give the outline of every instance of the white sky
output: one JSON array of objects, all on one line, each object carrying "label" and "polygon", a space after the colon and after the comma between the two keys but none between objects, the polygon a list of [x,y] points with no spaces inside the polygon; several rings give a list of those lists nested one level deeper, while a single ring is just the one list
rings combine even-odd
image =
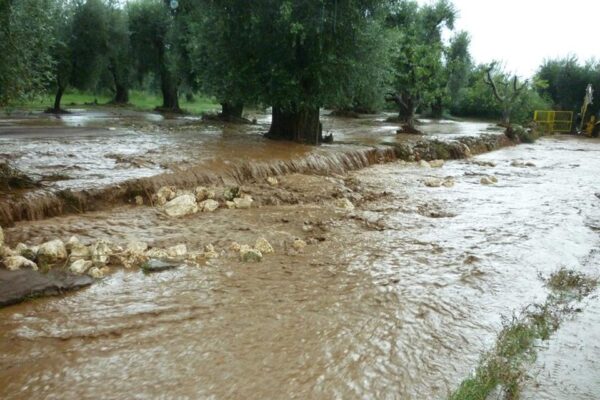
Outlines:
[{"label": "white sky", "polygon": [[[583,61],[593,58],[600,59],[600,0],[453,0],[454,4],[459,11],[459,17],[454,30],[469,31],[471,38],[471,53],[476,63],[485,63],[495,60],[502,61],[507,70],[528,77],[534,74],[538,66],[546,59],[573,54]],[[420,3],[427,3],[431,0],[419,0]]]}]

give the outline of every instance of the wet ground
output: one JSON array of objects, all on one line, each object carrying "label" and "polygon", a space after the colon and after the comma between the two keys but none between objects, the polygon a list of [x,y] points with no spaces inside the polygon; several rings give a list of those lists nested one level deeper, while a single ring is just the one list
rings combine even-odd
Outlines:
[{"label": "wet ground", "polygon": [[[222,256],[198,267],[190,265],[156,275],[118,268],[104,281],[80,292],[58,298],[40,299],[0,310],[0,397],[9,399],[150,398],[228,398],[251,399],[317,398],[444,399],[476,366],[481,353],[492,346],[504,317],[548,295],[541,279],[563,266],[600,275],[594,255],[600,248],[597,171],[600,167],[600,141],[570,137],[548,137],[533,144],[508,148],[469,160],[449,162],[441,169],[425,169],[413,163],[393,162],[342,174],[319,175],[293,174],[280,177],[278,187],[249,180],[241,189],[254,197],[259,207],[249,210],[225,210],[172,220],[153,207],[122,206],[109,210],[16,224],[4,231],[10,246],[78,235],[86,243],[102,237],[122,245],[133,239],[164,247],[184,242],[191,251],[212,243]],[[24,121],[0,127],[1,152],[27,171],[43,171],[48,164],[85,165],[75,176],[78,185],[105,184],[104,178],[117,180],[138,174],[152,174],[164,164],[183,165],[210,157],[254,157],[268,163],[270,157],[296,157],[307,152],[330,152],[347,145],[316,149],[266,142],[257,135],[266,122],[247,128],[204,127],[201,132],[186,122],[165,123],[157,132],[137,113],[134,128],[109,129],[113,121],[78,122],[73,128],[50,126],[34,129]],[[588,307],[560,332],[538,360],[539,379],[528,387],[529,398],[590,399],[598,384],[593,375],[576,372],[595,366],[593,332],[600,328],[592,298]],[[378,117],[359,121],[325,119],[325,127],[346,141],[413,140],[396,137],[392,127]],[[228,249],[232,241],[251,244],[259,237],[266,237],[277,251],[258,264],[244,264]],[[485,126],[449,122],[426,129],[463,134],[480,131]],[[124,154],[155,162],[150,166],[118,166],[108,153]],[[454,187],[427,188],[425,179],[453,177]],[[291,250],[291,242],[299,236],[310,244],[302,253]],[[358,207],[352,212],[334,206],[339,198],[348,198]],[[479,180],[488,174],[498,177],[498,184],[484,187]],[[75,161],[64,154],[92,152]]]}]

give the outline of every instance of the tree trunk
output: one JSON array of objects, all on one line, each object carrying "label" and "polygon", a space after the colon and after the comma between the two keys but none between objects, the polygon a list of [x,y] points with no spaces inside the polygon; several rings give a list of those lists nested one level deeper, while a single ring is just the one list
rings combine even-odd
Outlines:
[{"label": "tree trunk", "polygon": [[511,126],[510,119],[510,114],[511,114],[510,110],[506,110],[506,109],[502,111],[502,126],[506,127],[510,127]]},{"label": "tree trunk", "polygon": [[443,116],[443,103],[442,98],[437,97],[439,98],[436,98],[431,106],[431,114],[433,119],[441,119]]},{"label": "tree trunk", "polygon": [[296,109],[292,110],[285,110],[281,107],[273,106],[272,121],[270,129],[267,135],[268,138],[280,140],[286,140],[315,145],[317,145],[323,142],[322,129],[318,107]]},{"label": "tree trunk", "polygon": [[230,121],[241,120],[242,118],[244,106],[243,103],[235,102],[237,103],[224,102],[221,103],[222,111],[220,117],[225,120]]},{"label": "tree trunk", "polygon": [[129,101],[129,96],[128,89],[125,85],[115,82],[116,92],[115,91],[115,96],[113,100],[113,103],[118,104],[127,104]]},{"label": "tree trunk", "polygon": [[66,88],[62,85],[59,83],[57,87],[57,91],[55,95],[55,98],[53,107],[46,110],[46,113],[50,113],[59,114],[64,112],[61,108],[61,103],[64,92]]},{"label": "tree trunk", "polygon": [[178,90],[171,77],[166,77],[161,79],[161,88],[163,99],[162,110],[169,111],[178,112],[182,111],[179,106],[178,95]]}]

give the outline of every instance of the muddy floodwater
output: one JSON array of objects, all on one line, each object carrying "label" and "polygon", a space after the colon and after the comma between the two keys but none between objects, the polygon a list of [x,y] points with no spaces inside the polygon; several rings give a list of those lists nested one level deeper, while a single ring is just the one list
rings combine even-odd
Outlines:
[{"label": "muddy floodwater", "polygon": [[[36,221],[22,221],[4,230],[9,244],[34,243],[76,235],[86,243],[102,237],[121,244],[137,239],[162,248],[184,242],[190,250],[213,244],[221,256],[199,266],[183,265],[172,271],[150,275],[120,268],[88,289],[60,297],[38,299],[0,310],[0,397],[4,399],[207,399],[444,399],[474,370],[483,351],[493,346],[503,320],[530,303],[543,302],[548,293],[541,278],[563,267],[600,275],[596,254],[600,249],[600,181],[600,140],[552,135],[532,144],[510,147],[465,160],[449,161],[441,168],[423,168],[416,163],[388,162],[341,174],[289,174],[280,176],[277,188],[255,180],[242,184],[242,189],[257,199],[260,206],[247,210],[221,210],[171,220],[154,207],[121,205],[104,211],[67,215]],[[258,136],[263,121],[241,133],[208,127],[203,133],[181,129],[182,122],[170,133],[121,128],[109,132],[111,122],[65,129],[52,125],[28,138],[25,121],[0,127],[1,154],[10,154],[16,165],[36,174],[54,162],[69,170],[86,145],[97,163],[72,172],[74,179],[57,185],[106,184],[129,177],[219,154],[247,157],[295,157],[305,152],[334,152],[353,145],[324,146],[318,149],[265,142]],[[598,375],[584,355],[587,348],[561,340],[547,350],[547,360],[572,357],[571,375],[589,383],[582,390],[552,390],[554,368],[528,389],[529,398],[536,398],[537,389],[555,399],[589,399]],[[324,125],[346,141],[367,144],[378,133],[378,142],[400,140],[384,121],[345,123],[333,119]],[[244,264],[227,250],[231,242],[250,243],[264,236],[276,250],[257,264]],[[448,123],[449,135],[474,134],[487,130],[487,123]],[[120,168],[108,154],[137,155],[153,164]],[[598,301],[591,299],[590,328],[598,332]],[[430,177],[455,181],[452,187],[429,187],[424,184]],[[348,211],[333,205],[340,198],[350,199],[357,208]],[[309,244],[301,253],[288,248],[296,237]],[[430,135],[444,135],[444,125],[429,124]],[[481,185],[482,176],[497,176],[496,185]]]}]

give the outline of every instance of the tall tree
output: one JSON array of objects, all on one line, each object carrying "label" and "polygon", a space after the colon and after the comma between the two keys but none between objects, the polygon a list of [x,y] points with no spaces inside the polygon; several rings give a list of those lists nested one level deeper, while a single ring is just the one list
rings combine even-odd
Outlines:
[{"label": "tall tree", "polygon": [[128,104],[129,98],[130,78],[132,66],[131,47],[129,35],[129,31],[128,20],[126,10],[122,8],[119,0],[107,0],[106,7],[107,27],[107,65],[113,83],[112,88],[114,95],[112,102],[115,104]]},{"label": "tall tree", "polygon": [[405,123],[404,130],[410,132],[415,132],[415,115],[418,108],[423,105],[432,105],[441,107],[446,80],[442,57],[444,49],[441,30],[444,26],[452,29],[456,13],[452,4],[446,0],[440,0],[433,4],[421,6],[415,1],[395,0],[390,6],[387,22],[396,41],[396,46],[393,64],[394,78],[392,87],[387,96],[388,101],[396,103],[399,109],[399,118]]},{"label": "tall tree", "polygon": [[512,77],[502,71],[494,73],[497,65],[498,64],[492,63],[486,70],[484,81],[491,89],[494,96],[500,105],[502,114],[502,125],[508,128],[511,126],[511,114],[519,99],[527,91],[528,85],[528,81],[520,82],[519,78],[515,75]]},{"label": "tall tree", "polygon": [[136,58],[138,75],[143,76],[153,72],[160,78],[160,88],[163,98],[162,111],[180,112],[178,92],[181,81],[178,71],[179,60],[178,47],[175,39],[175,20],[179,3],[175,1],[151,0],[137,0],[129,4],[128,12],[129,18],[129,26],[131,33],[131,42]]},{"label": "tall tree", "polygon": [[12,102],[26,100],[41,93],[52,79],[53,60],[50,53],[55,41],[55,33],[53,29],[53,22],[55,15],[56,1],[50,0],[0,0],[0,107],[5,106]]}]

